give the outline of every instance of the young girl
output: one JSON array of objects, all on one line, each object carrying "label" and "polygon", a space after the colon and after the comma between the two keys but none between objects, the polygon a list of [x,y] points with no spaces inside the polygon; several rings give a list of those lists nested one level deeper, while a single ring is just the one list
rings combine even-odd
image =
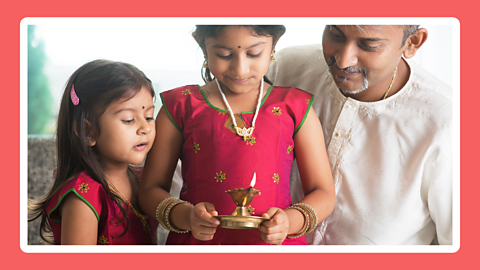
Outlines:
[{"label": "young girl", "polygon": [[[146,162],[139,194],[141,206],[151,218],[157,218],[161,225],[171,231],[166,244],[306,244],[304,234],[313,230],[318,222],[326,218],[334,208],[334,188],[319,120],[311,107],[313,96],[301,90],[287,87],[272,87],[264,78],[273,55],[275,44],[286,29],[281,25],[259,26],[198,26],[193,35],[205,55],[204,86],[188,85],[161,94],[163,106],[157,117],[157,139]],[[258,229],[234,230],[220,227],[216,215],[230,215],[236,206],[226,191],[249,186],[255,172],[256,176],[255,189],[260,190],[261,195],[255,197],[248,209],[251,214],[268,218]],[[289,179],[291,163],[296,156],[300,170],[305,197],[299,204],[291,206]],[[173,198],[168,193],[178,158],[182,159],[182,174],[184,182],[180,195],[181,200]]]},{"label": "young girl", "polygon": [[41,217],[40,234],[45,241],[56,244],[154,244],[157,222],[141,212],[137,199],[140,170],[129,165],[141,163],[152,146],[155,138],[155,129],[153,97],[154,91],[151,82],[140,70],[129,64],[104,60],[96,60],[83,65],[70,77],[61,101],[56,133],[57,145],[57,167],[53,186],[43,198],[31,206],[32,220]]}]

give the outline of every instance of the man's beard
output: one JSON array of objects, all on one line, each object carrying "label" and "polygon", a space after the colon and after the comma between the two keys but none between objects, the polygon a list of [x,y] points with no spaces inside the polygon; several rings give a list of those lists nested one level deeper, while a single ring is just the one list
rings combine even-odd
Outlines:
[{"label": "man's beard", "polygon": [[[327,63],[329,73],[333,76],[331,69],[331,66],[335,64],[338,69],[343,70],[349,72],[362,72],[364,75],[364,83],[362,87],[356,90],[348,90],[341,88],[337,85],[338,89],[344,94],[352,94],[354,95],[359,93],[363,91],[368,88],[367,70],[363,69],[358,69],[351,67],[349,67],[342,69],[337,66],[335,57],[333,56],[332,55]],[[346,82],[347,78],[343,77],[339,77],[335,75],[335,78],[342,84]]]}]

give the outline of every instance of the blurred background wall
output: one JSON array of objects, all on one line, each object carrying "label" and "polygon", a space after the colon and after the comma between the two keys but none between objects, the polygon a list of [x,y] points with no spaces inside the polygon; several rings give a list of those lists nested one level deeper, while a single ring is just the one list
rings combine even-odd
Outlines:
[{"label": "blurred background wall", "polygon": [[[77,68],[89,61],[96,59],[106,59],[131,63],[144,72],[152,81],[157,93],[187,84],[203,84],[200,74],[200,69],[203,62],[203,54],[191,35],[195,24],[240,22],[246,24],[256,24],[255,19],[241,20],[224,19],[220,18],[210,21],[203,18],[153,18],[149,19],[135,18],[39,18],[28,24],[28,134],[53,134],[55,127],[55,121],[62,92],[69,77]],[[446,24],[420,24],[429,31],[428,40],[412,60],[416,62],[452,87],[453,39],[453,26]],[[284,24],[288,30],[277,44],[276,51],[289,46],[321,43],[322,31],[329,20],[325,18],[277,18],[264,22]],[[156,102],[157,112],[162,105],[158,97]],[[334,23],[341,24],[341,20]]]}]

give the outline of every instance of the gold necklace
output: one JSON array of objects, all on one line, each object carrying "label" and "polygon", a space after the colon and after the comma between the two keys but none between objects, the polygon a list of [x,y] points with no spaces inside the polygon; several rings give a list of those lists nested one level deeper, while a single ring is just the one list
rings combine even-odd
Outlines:
[{"label": "gold necklace", "polygon": [[389,86],[382,99],[383,101],[386,98],[394,82],[396,76],[397,68],[397,66],[394,71],[393,77],[391,82]]},{"label": "gold necklace", "polygon": [[252,121],[252,126],[248,129],[245,127],[242,129],[238,127],[232,110],[223,92],[219,83],[218,79],[215,80],[217,84],[220,93],[228,109],[234,125],[237,135],[242,136],[243,136],[244,140],[245,141],[248,137],[252,135],[255,127],[255,122],[257,118],[261,101],[263,94],[264,78],[263,80],[263,76],[261,80],[260,92],[255,112],[254,117]]},{"label": "gold necklace", "polygon": [[109,184],[113,187],[118,194],[120,194],[124,201],[129,207],[132,212],[139,218],[143,226],[144,231],[148,233],[150,230],[149,226],[147,222],[149,216],[141,214],[140,212],[136,210],[132,203],[129,202],[125,197],[116,187],[113,183],[108,180],[108,177],[115,179],[118,181],[117,179],[111,176],[109,176],[105,178]]}]

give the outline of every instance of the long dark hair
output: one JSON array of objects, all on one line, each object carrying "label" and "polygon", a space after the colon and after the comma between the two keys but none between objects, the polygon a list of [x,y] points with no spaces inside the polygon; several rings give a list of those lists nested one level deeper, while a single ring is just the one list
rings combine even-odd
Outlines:
[{"label": "long dark hair", "polygon": [[[127,226],[124,232],[119,237],[125,234],[129,226],[129,221],[126,211],[121,202],[119,195],[111,191],[105,177],[105,168],[101,158],[95,146],[91,147],[86,143],[94,130],[97,137],[101,132],[99,122],[100,117],[111,103],[123,99],[127,100],[135,96],[143,87],[155,96],[154,90],[151,82],[142,71],[130,64],[105,60],[95,60],[85,64],[74,72],[70,77],[66,85],[62,98],[57,122],[56,137],[56,160],[57,168],[55,174],[55,178],[52,188],[41,198],[37,201],[29,201],[29,222],[41,217],[40,234],[43,240],[49,243],[53,243],[51,229],[47,220],[45,209],[52,198],[65,184],[82,171],[86,171],[91,178],[101,184],[108,195],[119,207],[127,222]],[[72,102],[70,92],[73,85],[80,102],[76,107]]]},{"label": "long dark hair", "polygon": [[[280,37],[285,33],[286,29],[283,25],[240,25],[248,28],[253,36],[271,36],[273,39],[273,47]],[[231,25],[196,25],[196,28],[194,32],[194,35],[200,47],[206,52],[205,45],[205,40],[208,38],[216,38],[220,35],[222,30],[226,27]],[[202,78],[206,84],[207,83],[213,81],[213,78],[209,68],[202,68]],[[267,83],[272,84],[265,76],[264,79]]]}]

